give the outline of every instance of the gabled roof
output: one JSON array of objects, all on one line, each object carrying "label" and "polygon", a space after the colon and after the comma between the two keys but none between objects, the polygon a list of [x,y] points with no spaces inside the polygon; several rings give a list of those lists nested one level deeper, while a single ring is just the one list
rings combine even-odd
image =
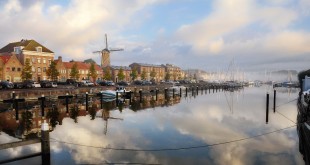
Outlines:
[{"label": "gabled roof", "polygon": [[10,60],[11,56],[12,55],[1,55],[0,58],[4,63],[4,64],[8,62]]},{"label": "gabled roof", "polygon": [[[63,62],[64,65],[66,69],[71,69],[75,62],[77,65],[77,67],[78,69],[89,70],[89,69],[91,65],[92,64],[82,62],[80,61],[75,61],[71,62]],[[95,65],[95,68],[97,71],[102,70],[98,65]]]},{"label": "gabled roof", "polygon": [[138,65],[148,67],[162,67],[162,65],[149,64],[143,63],[134,63],[130,64],[130,66],[135,64]]},{"label": "gabled roof", "polygon": [[121,68],[124,70],[131,70],[131,68],[126,66],[109,66],[113,69],[118,70]]},{"label": "gabled roof", "polygon": [[0,53],[10,52],[8,53],[14,52],[14,47],[24,46],[22,47],[25,47],[21,50],[33,51],[36,51],[36,47],[42,47],[42,52],[53,53],[55,52],[53,52],[44,46],[34,40],[20,40],[22,41],[10,43],[4,47],[0,49]]}]

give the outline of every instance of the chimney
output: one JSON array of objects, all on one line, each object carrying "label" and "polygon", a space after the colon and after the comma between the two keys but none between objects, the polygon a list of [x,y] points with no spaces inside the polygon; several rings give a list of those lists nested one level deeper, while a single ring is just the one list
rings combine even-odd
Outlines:
[{"label": "chimney", "polygon": [[58,56],[58,61],[61,62],[62,62],[62,56]]}]

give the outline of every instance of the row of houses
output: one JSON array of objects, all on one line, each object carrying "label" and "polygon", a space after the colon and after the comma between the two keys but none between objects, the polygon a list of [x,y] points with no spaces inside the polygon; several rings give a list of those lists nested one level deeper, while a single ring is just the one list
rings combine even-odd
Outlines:
[{"label": "row of houses", "polygon": [[[71,61],[67,62],[63,61],[61,55],[55,60],[55,53],[46,47],[34,40],[26,40],[22,40],[17,42],[10,43],[0,49],[0,79],[14,82],[18,82],[22,81],[21,75],[23,67],[25,66],[26,60],[29,60],[32,68],[32,79],[35,81],[48,80],[49,78],[46,72],[50,65],[52,61],[56,61],[56,67],[60,74],[58,78],[59,81],[65,81],[70,78],[70,74],[72,66],[76,64],[80,75],[79,80],[85,79],[89,79],[88,75],[91,64],[80,61]],[[125,78],[123,79],[126,81],[132,81],[131,74],[133,70],[137,70],[137,79],[141,79],[158,81],[167,79],[172,80],[177,80],[182,79],[186,76],[180,67],[170,64],[155,65],[151,64],[139,63],[133,63],[128,66],[107,66],[111,72],[112,79],[115,83],[119,81],[118,74],[122,68]],[[104,76],[103,67],[102,69],[99,65],[95,65],[95,69],[98,75],[97,79],[101,80]],[[167,77],[167,73],[169,76]]]}]

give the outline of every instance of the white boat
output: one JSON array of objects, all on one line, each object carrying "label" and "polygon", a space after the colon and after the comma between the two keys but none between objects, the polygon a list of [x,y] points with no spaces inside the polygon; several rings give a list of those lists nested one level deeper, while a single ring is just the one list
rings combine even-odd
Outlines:
[{"label": "white boat", "polygon": [[182,85],[176,84],[174,85],[173,86],[168,88],[168,89],[172,91],[174,89],[176,91],[180,91],[180,88],[182,90],[186,90],[186,87]]},{"label": "white boat", "polygon": [[122,94],[130,91],[127,91],[125,87],[123,86],[117,86],[115,92],[119,93],[117,94]]},{"label": "white boat", "polygon": [[116,91],[110,90],[104,90],[99,92],[102,93],[104,98],[115,98],[116,96]]}]

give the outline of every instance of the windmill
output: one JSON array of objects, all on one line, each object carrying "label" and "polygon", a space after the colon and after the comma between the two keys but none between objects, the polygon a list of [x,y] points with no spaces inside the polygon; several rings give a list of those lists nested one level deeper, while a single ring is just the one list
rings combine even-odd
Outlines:
[{"label": "windmill", "polygon": [[104,133],[106,136],[108,129],[108,120],[111,119],[122,120],[124,119],[120,118],[110,117],[110,111],[108,110],[102,110],[102,118],[104,119],[105,123],[104,129]]},{"label": "windmill", "polygon": [[105,42],[106,46],[103,50],[99,51],[95,51],[92,53],[101,53],[101,67],[105,67],[110,66],[110,52],[115,51],[121,51],[125,50],[121,48],[116,48],[112,49],[114,48],[109,49],[108,47],[107,34],[105,34]]}]

